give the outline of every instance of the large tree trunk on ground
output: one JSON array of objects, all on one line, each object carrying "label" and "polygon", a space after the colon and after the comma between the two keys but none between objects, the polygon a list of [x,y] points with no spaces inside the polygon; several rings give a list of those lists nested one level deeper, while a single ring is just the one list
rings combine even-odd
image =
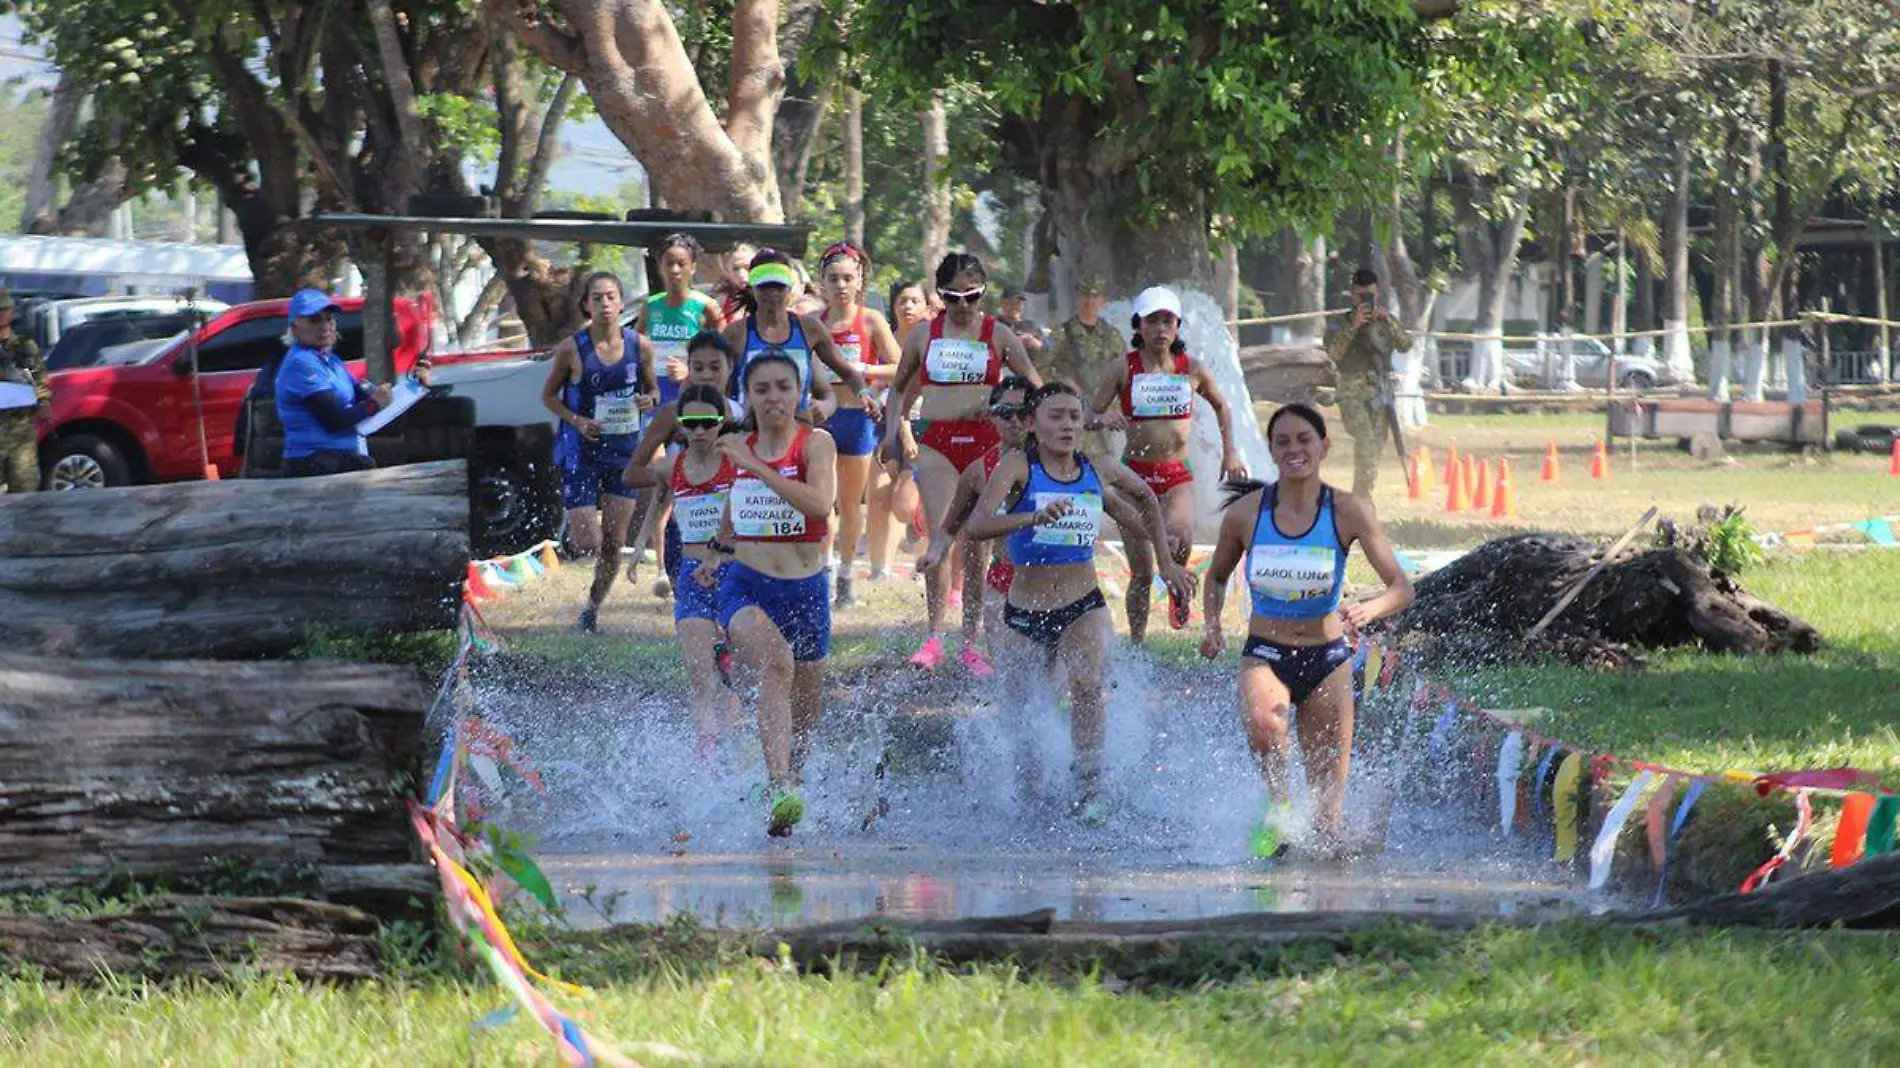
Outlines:
[{"label": "large tree trunk on ground", "polygon": [[287,973],[309,982],[372,979],[381,973],[381,941],[376,920],[360,910],[337,904],[286,898],[237,898],[166,895],[142,900],[124,910],[64,919],[23,915],[0,917],[0,974],[15,975],[31,970],[46,979],[63,983],[90,983],[107,978],[224,979],[240,968],[271,974]]},{"label": "large tree trunk on ground", "polygon": [[1731,578],[1715,572],[1680,549],[1653,549],[1621,555],[1592,580],[1531,646],[1523,636],[1600,557],[1601,547],[1587,540],[1564,534],[1531,533],[1492,540],[1418,582],[1414,604],[1394,624],[1400,631],[1430,634],[1435,654],[1494,662],[1551,653],[1576,662],[1613,666],[1638,660],[1640,650],[1699,645],[1712,651],[1742,654],[1808,653],[1820,647],[1820,637],[1812,626],[1750,595]]},{"label": "large tree trunk on ground", "polygon": [[418,862],[398,788],[419,774],[430,685],[413,669],[328,662],[121,662],[3,655],[0,663],[0,888],[36,889],[94,884],[114,877],[166,881],[175,886],[212,885],[236,875],[277,892],[315,893],[390,915],[409,912],[408,897],[427,895],[431,872]]},{"label": "large tree trunk on ground", "polygon": [[207,482],[105,490],[93,493],[17,495],[0,501],[0,648],[51,654],[136,657],[251,656],[283,652],[317,631],[380,633],[453,627],[469,554],[470,509],[465,464],[458,459],[321,478]]}]

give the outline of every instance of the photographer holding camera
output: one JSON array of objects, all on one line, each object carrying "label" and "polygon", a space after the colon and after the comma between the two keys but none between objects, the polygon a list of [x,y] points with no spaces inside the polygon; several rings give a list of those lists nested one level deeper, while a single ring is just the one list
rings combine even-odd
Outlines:
[{"label": "photographer holding camera", "polygon": [[1336,365],[1338,376],[1337,401],[1343,425],[1353,441],[1354,467],[1352,494],[1369,500],[1377,478],[1380,453],[1386,443],[1387,411],[1392,401],[1392,353],[1409,348],[1414,339],[1392,318],[1379,299],[1379,279],[1373,271],[1362,267],[1352,275],[1350,292],[1354,308],[1348,321],[1330,334],[1325,343],[1326,352]]}]

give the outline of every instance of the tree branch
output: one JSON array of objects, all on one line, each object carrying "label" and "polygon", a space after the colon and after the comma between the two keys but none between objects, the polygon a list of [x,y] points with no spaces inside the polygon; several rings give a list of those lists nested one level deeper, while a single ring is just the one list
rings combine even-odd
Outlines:
[{"label": "tree branch", "polygon": [[489,17],[505,26],[516,38],[539,58],[557,69],[573,74],[585,74],[588,59],[585,44],[580,36],[564,31],[537,17],[533,6],[520,4],[515,0],[483,0],[483,7]]},{"label": "tree branch", "polygon": [[726,130],[735,146],[751,161],[757,161],[769,171],[772,122],[786,80],[777,45],[779,0],[738,0],[732,15],[733,40],[729,78]]},{"label": "tree branch", "polygon": [[408,184],[415,184],[417,158],[424,148],[422,125],[414,87],[389,0],[367,0],[368,7],[384,81],[391,107],[394,112],[401,143],[390,164],[409,169]]},{"label": "tree branch", "polygon": [[558,134],[579,82],[577,75],[569,73],[564,75],[542,119],[535,148],[529,161],[527,174],[521,185],[519,217],[526,218],[531,215],[558,152]]}]

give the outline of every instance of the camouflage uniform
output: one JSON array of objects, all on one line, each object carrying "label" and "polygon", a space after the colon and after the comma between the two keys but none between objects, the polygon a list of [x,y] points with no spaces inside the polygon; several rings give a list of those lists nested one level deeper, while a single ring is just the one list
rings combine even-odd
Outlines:
[{"label": "camouflage uniform", "polygon": [[1346,324],[1329,335],[1324,348],[1338,370],[1337,402],[1344,427],[1354,444],[1353,495],[1369,499],[1376,482],[1381,450],[1386,446],[1388,389],[1391,353],[1409,348],[1413,339],[1395,320],[1375,318],[1362,329]]},{"label": "camouflage uniform", "polygon": [[[29,338],[16,334],[0,341],[0,381],[33,386],[41,403],[38,408],[0,409],[0,477],[6,484],[8,493],[32,492],[39,489],[41,480],[35,419],[51,395],[45,381],[44,361],[36,344]],[[12,297],[5,289],[0,289],[0,310],[11,309]]]},{"label": "camouflage uniform", "polygon": [[[1086,404],[1092,402],[1093,396],[1103,377],[1118,370],[1131,346],[1127,334],[1116,329],[1105,319],[1099,319],[1092,327],[1072,317],[1055,330],[1051,341],[1037,362],[1037,369],[1045,381],[1066,381],[1077,388]],[[1100,454],[1119,455],[1118,448],[1108,435],[1101,431],[1087,431],[1081,443],[1085,451]]]}]

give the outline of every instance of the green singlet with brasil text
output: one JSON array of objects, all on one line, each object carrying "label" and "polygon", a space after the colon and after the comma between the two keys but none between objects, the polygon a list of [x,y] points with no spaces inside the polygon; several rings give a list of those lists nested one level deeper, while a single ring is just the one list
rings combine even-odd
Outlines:
[{"label": "green singlet with brasil text", "polygon": [[692,290],[680,306],[674,307],[664,292],[647,297],[644,320],[646,336],[652,344],[654,352],[653,376],[660,389],[660,404],[674,403],[681,391],[681,383],[668,377],[665,366],[669,357],[685,361],[687,353],[687,342],[702,330],[707,308],[716,305],[714,299]]}]

